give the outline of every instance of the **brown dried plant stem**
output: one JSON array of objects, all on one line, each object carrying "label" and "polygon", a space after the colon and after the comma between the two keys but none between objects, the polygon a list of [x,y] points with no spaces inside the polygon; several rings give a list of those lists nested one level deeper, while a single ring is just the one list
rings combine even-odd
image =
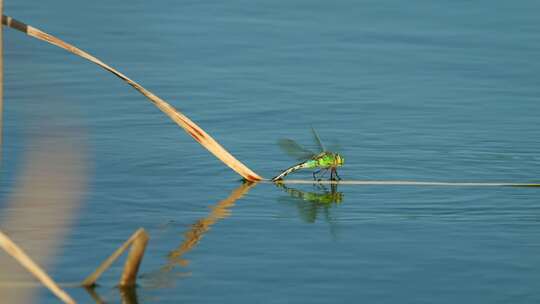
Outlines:
[{"label": "brown dried plant stem", "polygon": [[124,270],[119,283],[120,287],[127,287],[134,286],[136,282],[136,277],[149,237],[144,229],[140,228],[110,256],[90,275],[81,283],[82,286],[89,287],[95,286],[97,279],[111,266],[113,262],[131,246],[131,250],[125,263]]},{"label": "brown dried plant stem", "polygon": [[60,299],[65,303],[77,303],[65,292],[47,275],[43,269],[39,266],[19,247],[8,237],[4,233],[0,231],[0,246],[11,256],[16,260],[33,275],[44,285]]},{"label": "brown dried plant stem", "polygon": [[137,236],[132,243],[131,248],[124,266],[124,270],[121,277],[119,284],[120,287],[130,287],[135,286],[137,274],[144,255],[144,254],[149,238],[146,232],[142,229],[137,232]]},{"label": "brown dried plant stem", "polygon": [[[278,180],[277,183],[286,184],[312,184],[316,183],[321,184],[350,185],[370,185],[393,186],[435,186],[458,187],[540,187],[540,183],[519,183],[483,182],[440,182],[418,181],[383,180],[342,180],[338,181],[332,180],[328,180],[314,181],[310,179],[306,180],[290,179]],[[274,183],[270,181],[266,181],[264,182]]]},{"label": "brown dried plant stem", "polygon": [[16,20],[11,17],[2,15],[2,23],[11,28],[21,31],[30,36],[46,42],[66,50],[89,61],[94,63],[125,81],[135,89],[148,98],[151,102],[180,126],[199,143],[213,154],[230,168],[249,181],[258,181],[263,179],[233,156],[208,134],[201,128],[186,116],[165,101],[125,75],[86,52],[58,38],[31,26]]},{"label": "brown dried plant stem", "polygon": [[[4,73],[3,68],[3,25],[0,24],[0,165],[1,163],[2,158],[3,132],[3,77]],[[3,15],[3,0],[0,0],[0,15]]]}]

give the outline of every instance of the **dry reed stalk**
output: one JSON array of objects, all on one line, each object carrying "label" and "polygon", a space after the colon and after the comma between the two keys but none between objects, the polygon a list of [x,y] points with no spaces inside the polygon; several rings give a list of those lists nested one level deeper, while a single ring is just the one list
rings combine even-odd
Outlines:
[{"label": "dry reed stalk", "polygon": [[184,242],[176,249],[169,254],[169,260],[167,264],[162,270],[168,271],[172,270],[175,265],[179,264],[183,266],[187,266],[188,262],[181,258],[184,254],[193,249],[199,242],[203,236],[210,228],[214,224],[220,219],[230,216],[230,208],[234,205],[236,201],[245,195],[256,183],[244,183],[237,188],[225,199],[210,207],[211,210],[208,216],[199,220],[191,226],[192,228],[184,234],[185,238]]},{"label": "dry reed stalk", "polygon": [[[84,189],[86,173],[81,149],[73,149],[74,144],[69,142],[69,136],[59,136],[63,142],[56,141],[44,135],[43,137],[24,161],[24,167],[8,200],[8,204],[2,209],[3,220],[1,224],[2,230],[17,238],[20,246],[25,248],[26,254],[12,244],[4,237],[2,242],[9,247],[4,247],[36,278],[67,303],[75,302],[58,289],[38,265],[45,267],[50,264],[68,228]],[[2,303],[31,303],[36,286],[17,287],[9,286],[0,288],[0,298]],[[0,254],[0,282],[7,283],[20,279],[27,282],[27,272],[12,260]],[[30,260],[28,256],[33,256],[34,262]]]},{"label": "dry reed stalk", "polygon": [[364,180],[342,180],[338,181],[328,180],[314,181],[310,179],[308,180],[303,180],[285,179],[277,181],[277,183],[288,184],[312,184],[316,183],[323,184],[350,185],[366,185],[409,186],[436,186],[459,187],[540,187],[540,184],[534,183],[516,183],[484,182],[486,183],[478,182],[432,182],[410,181],[386,181]]},{"label": "dry reed stalk", "polygon": [[[0,165],[1,163],[2,155],[3,133],[3,77],[4,73],[3,68],[3,26],[4,25],[0,24]],[[3,0],[0,0],[0,15],[3,15]]]},{"label": "dry reed stalk", "polygon": [[3,15],[2,22],[7,26],[25,33],[30,36],[46,42],[66,50],[89,61],[94,63],[115,75],[126,82],[150,100],[156,106],[180,126],[199,143],[213,154],[230,168],[249,181],[259,181],[263,179],[233,156],[208,134],[196,124],[183,114],[168,103],[143,87],[120,72],[88,53],[51,35],[31,26],[16,20],[11,17]]},{"label": "dry reed stalk", "polygon": [[139,236],[134,240],[127,258],[121,278],[119,284],[120,287],[127,287],[127,288],[135,286],[136,278],[149,238],[146,232],[142,230]]},{"label": "dry reed stalk", "polygon": [[60,299],[65,303],[76,303],[67,293],[60,288],[42,268],[38,265],[18,246],[8,237],[4,233],[0,231],[0,246],[11,256],[16,260],[25,268],[31,273],[45,286]]},{"label": "dry reed stalk", "polygon": [[101,276],[103,272],[107,270],[117,258],[121,255],[131,246],[132,247],[126,261],[123,274],[120,282],[120,286],[132,286],[135,284],[137,272],[144,253],[145,248],[149,238],[148,235],[143,228],[140,228],[110,256],[91,274],[80,284],[85,287],[91,287],[96,285],[96,281]]}]

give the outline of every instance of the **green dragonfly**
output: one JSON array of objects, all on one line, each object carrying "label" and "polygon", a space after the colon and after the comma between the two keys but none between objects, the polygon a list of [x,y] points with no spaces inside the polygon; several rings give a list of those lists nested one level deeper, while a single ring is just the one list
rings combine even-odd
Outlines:
[{"label": "green dragonfly", "polygon": [[272,179],[272,181],[277,181],[282,179],[287,175],[301,169],[319,169],[313,172],[313,180],[321,180],[324,175],[330,170],[330,180],[341,180],[336,169],[344,164],[344,158],[338,153],[328,151],[322,143],[319,136],[313,127],[312,131],[315,142],[319,149],[319,153],[315,153],[305,148],[304,148],[293,140],[289,139],[283,139],[278,142],[280,146],[286,153],[302,162],[288,168]]}]

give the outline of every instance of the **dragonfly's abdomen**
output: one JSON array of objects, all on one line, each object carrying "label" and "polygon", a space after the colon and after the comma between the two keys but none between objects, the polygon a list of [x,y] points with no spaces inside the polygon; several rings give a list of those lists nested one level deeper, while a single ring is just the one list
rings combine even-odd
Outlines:
[{"label": "dragonfly's abdomen", "polygon": [[287,175],[298,170],[306,168],[315,168],[319,166],[315,160],[308,160],[310,161],[303,162],[293,166],[285,170],[281,173],[272,179],[272,181],[276,181],[281,179]]}]

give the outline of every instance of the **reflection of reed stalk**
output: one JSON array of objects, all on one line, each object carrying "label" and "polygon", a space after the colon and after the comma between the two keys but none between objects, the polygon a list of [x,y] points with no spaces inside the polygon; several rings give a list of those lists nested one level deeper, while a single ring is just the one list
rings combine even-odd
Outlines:
[{"label": "reflection of reed stalk", "polygon": [[196,124],[168,103],[143,87],[139,84],[97,58],[82,50],[34,27],[27,25],[8,16],[2,15],[2,23],[9,27],[20,31],[30,36],[61,48],[94,63],[115,75],[126,82],[146,97],[157,107],[181,127],[198,142],[224,163],[247,180],[252,181],[258,181],[263,179],[233,156],[208,134]]},{"label": "reflection of reed stalk", "polygon": [[[136,289],[135,287],[119,287],[119,291],[121,299],[121,303],[124,304],[138,304]],[[85,289],[90,296],[94,301],[97,304],[106,304],[105,300],[103,300],[94,287],[85,287]]]},{"label": "reflection of reed stalk", "polygon": [[191,229],[184,234],[185,238],[184,242],[176,249],[169,254],[169,260],[167,265],[163,268],[166,272],[172,270],[176,264],[181,264],[182,266],[186,266],[188,262],[180,257],[195,247],[199,242],[203,236],[210,228],[214,224],[220,219],[230,216],[230,212],[229,208],[233,206],[235,202],[247,193],[256,183],[243,183],[226,198],[215,205],[210,207],[211,210],[208,216],[199,220],[191,226]]}]

